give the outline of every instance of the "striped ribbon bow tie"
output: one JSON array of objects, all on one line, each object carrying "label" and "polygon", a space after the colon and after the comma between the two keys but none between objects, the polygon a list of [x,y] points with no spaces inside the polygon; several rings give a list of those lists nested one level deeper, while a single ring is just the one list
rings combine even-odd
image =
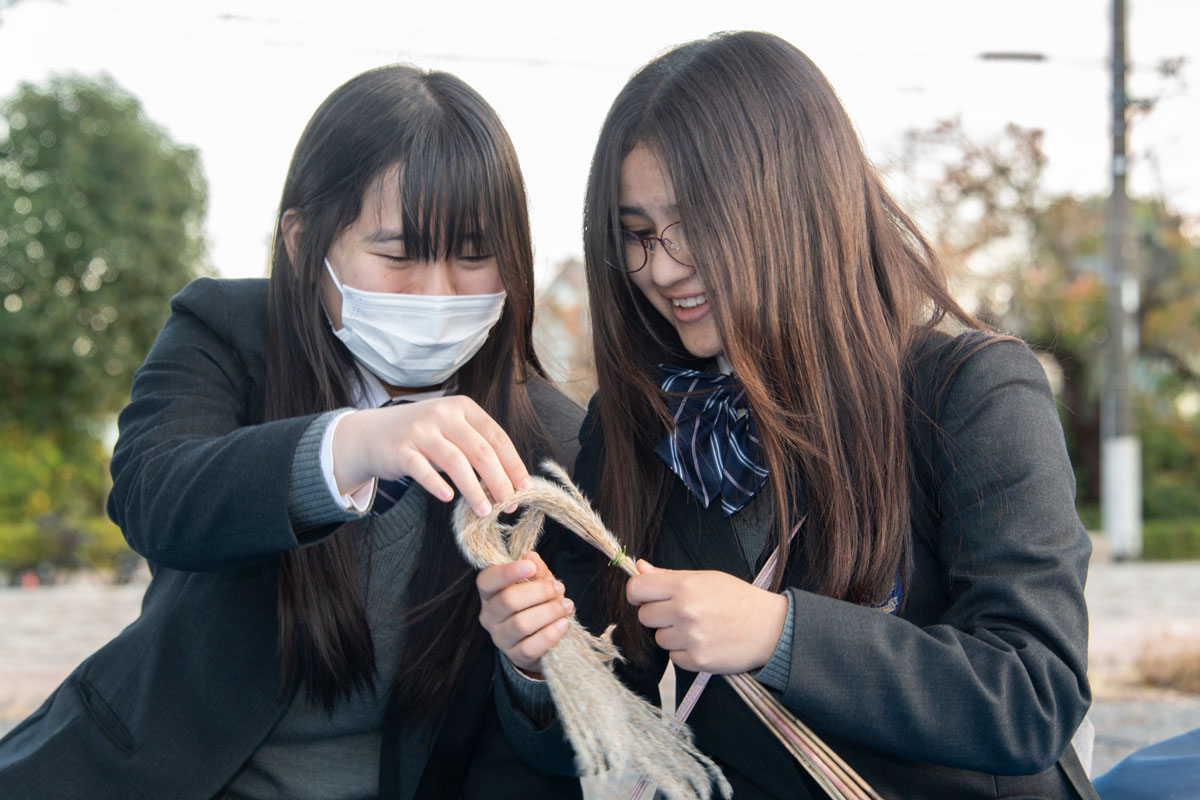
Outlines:
[{"label": "striped ribbon bow tie", "polygon": [[[745,390],[734,377],[718,373],[708,373],[660,364],[661,384],[667,395],[668,408],[675,422],[675,429],[656,446],[655,451],[706,508],[719,496],[723,513],[728,516],[742,508],[762,485],[768,473],[762,463],[760,447],[745,398]],[[689,397],[671,394],[703,392]]]}]

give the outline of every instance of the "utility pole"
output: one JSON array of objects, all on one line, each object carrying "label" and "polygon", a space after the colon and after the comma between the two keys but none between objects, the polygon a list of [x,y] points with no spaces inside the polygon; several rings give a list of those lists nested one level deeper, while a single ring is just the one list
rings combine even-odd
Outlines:
[{"label": "utility pole", "polygon": [[1101,502],[1102,524],[1108,536],[1113,556],[1120,561],[1140,556],[1142,541],[1141,444],[1135,430],[1130,383],[1131,364],[1138,347],[1137,317],[1140,300],[1139,282],[1129,266],[1132,248],[1126,187],[1127,159],[1126,149],[1128,100],[1126,84],[1125,0],[1113,0],[1112,31],[1112,186],[1108,206],[1106,284],[1108,367],[1101,407]]}]

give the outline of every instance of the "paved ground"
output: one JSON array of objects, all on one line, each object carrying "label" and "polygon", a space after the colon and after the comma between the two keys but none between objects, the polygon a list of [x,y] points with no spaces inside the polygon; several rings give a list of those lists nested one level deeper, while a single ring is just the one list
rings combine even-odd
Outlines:
[{"label": "paved ground", "polygon": [[1200,562],[1148,563],[1113,563],[1105,560],[1102,548],[1098,547],[1090,570],[1087,590],[1091,627],[1089,643],[1089,673],[1095,698],[1090,716],[1096,728],[1096,749],[1092,774],[1098,776],[1134,750],[1146,744],[1200,727],[1200,696],[1138,687],[1136,662],[1143,653],[1159,650],[1173,642],[1200,640]]},{"label": "paved ground", "polygon": [[[1143,650],[1159,646],[1166,637],[1200,639],[1200,562],[1166,563],[1113,563],[1107,560],[1100,541],[1090,574],[1087,593],[1091,617],[1090,659],[1095,701],[1091,715],[1097,731],[1093,775],[1099,775],[1136,748],[1200,726],[1200,695],[1183,695],[1135,686],[1136,659]],[[36,589],[0,588],[0,735],[37,707],[80,660],[106,642],[137,615],[144,584],[112,586],[81,576],[67,584]],[[588,790],[590,800],[624,797],[624,792],[609,790],[596,781]]]}]

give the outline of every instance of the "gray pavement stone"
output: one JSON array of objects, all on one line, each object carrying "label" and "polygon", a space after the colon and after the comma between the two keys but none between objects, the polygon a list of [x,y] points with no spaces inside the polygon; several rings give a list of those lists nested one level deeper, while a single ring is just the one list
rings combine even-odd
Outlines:
[{"label": "gray pavement stone", "polygon": [[146,584],[114,586],[89,575],[76,575],[69,583],[32,589],[0,588],[0,732],[6,731],[38,707],[53,690],[86,656],[100,648],[137,617]]}]

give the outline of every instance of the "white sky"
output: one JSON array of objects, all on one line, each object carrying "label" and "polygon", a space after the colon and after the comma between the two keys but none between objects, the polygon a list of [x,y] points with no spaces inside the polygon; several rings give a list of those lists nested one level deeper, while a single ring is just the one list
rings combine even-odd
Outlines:
[{"label": "white sky", "polygon": [[[544,278],[558,261],[580,253],[579,210],[591,151],[606,109],[629,75],[662,49],[719,30],[755,28],[779,34],[807,52],[825,72],[852,115],[872,157],[883,163],[897,150],[903,130],[957,115],[979,137],[995,136],[1007,122],[1045,129],[1048,190],[1098,194],[1109,189],[1109,0],[1013,0],[989,4],[959,0],[736,0],[677,0],[623,4],[470,0],[442,3],[280,0],[22,0],[0,10],[0,95],[9,96],[21,81],[39,82],[55,72],[108,73],[142,101],[146,113],[176,140],[199,148],[210,191],[207,231],[212,265],[225,277],[265,276],[269,238],[288,160],[304,124],[324,97],[346,79],[370,67],[400,61],[457,73],[495,106],[514,140],[528,186],[539,275]],[[1132,192],[1158,195],[1189,216],[1200,217],[1200,47],[1200,3],[1196,0],[1127,0],[1131,95],[1168,94],[1151,114],[1134,119],[1130,140]],[[984,62],[977,54],[993,50],[1043,52],[1049,59],[1042,63]],[[1155,75],[1160,59],[1187,56],[1184,89]]]}]

